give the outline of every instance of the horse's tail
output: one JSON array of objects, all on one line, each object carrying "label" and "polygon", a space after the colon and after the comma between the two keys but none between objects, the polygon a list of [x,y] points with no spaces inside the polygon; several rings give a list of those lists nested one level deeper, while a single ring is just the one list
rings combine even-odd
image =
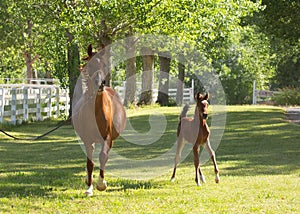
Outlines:
[{"label": "horse's tail", "polygon": [[188,112],[190,106],[187,104],[183,107],[183,109],[179,117],[179,121],[177,129],[177,138],[179,136],[181,127],[181,120],[182,118],[187,116],[187,112]]}]

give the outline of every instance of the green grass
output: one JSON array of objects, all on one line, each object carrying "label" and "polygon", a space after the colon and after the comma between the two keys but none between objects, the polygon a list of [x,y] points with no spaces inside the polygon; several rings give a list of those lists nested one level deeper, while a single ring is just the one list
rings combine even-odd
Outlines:
[{"label": "green grass", "polygon": [[[0,213],[202,213],[299,213],[300,177],[300,126],[285,122],[284,112],[281,108],[265,106],[227,106],[227,121],[222,141],[216,152],[222,181],[215,185],[212,162],[207,162],[202,168],[208,182],[197,188],[194,181],[194,169],[191,155],[180,165],[177,171],[177,180],[173,183],[169,182],[172,169],[164,175],[148,180],[133,180],[112,177],[107,171],[106,178],[109,186],[105,192],[94,191],[94,197],[88,198],[84,195],[85,187],[85,156],[81,149],[71,126],[64,126],[45,138],[34,142],[13,140],[1,134],[0,143]],[[139,157],[144,154],[140,148],[127,148],[131,146],[121,138],[115,142],[115,149],[127,156],[131,154],[135,159],[152,158],[169,147],[163,143],[176,139],[176,128],[179,109],[175,107],[165,107],[158,110],[165,114],[168,121],[167,130],[156,145],[148,145],[146,150],[150,152],[147,157]],[[55,126],[57,122],[53,121],[26,124],[18,127],[10,127],[10,133],[22,137],[35,136],[45,132]],[[133,127],[143,133],[149,129],[148,119],[147,115],[155,109],[146,108],[137,110],[129,110]]]}]

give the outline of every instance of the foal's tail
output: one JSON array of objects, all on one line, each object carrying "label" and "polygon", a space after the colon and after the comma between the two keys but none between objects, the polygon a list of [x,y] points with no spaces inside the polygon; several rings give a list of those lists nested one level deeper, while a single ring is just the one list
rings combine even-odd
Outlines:
[{"label": "foal's tail", "polygon": [[177,138],[179,136],[180,132],[181,124],[181,120],[182,118],[187,116],[187,112],[188,112],[190,106],[187,104],[183,107],[183,109],[179,117],[179,121],[177,129]]}]

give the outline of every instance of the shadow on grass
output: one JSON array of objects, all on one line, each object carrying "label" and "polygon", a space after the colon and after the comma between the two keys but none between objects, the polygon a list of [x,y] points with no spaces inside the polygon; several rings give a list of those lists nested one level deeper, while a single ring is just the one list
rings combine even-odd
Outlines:
[{"label": "shadow on grass", "polygon": [[152,181],[142,181],[123,179],[113,179],[108,182],[109,188],[105,191],[110,192],[121,191],[125,191],[131,189],[151,189],[158,188],[162,185],[160,183]]},{"label": "shadow on grass", "polygon": [[[240,176],[249,176],[283,174],[290,174],[299,169],[300,155],[300,133],[299,126],[285,122],[283,111],[279,109],[257,108],[258,109],[233,112],[227,112],[227,122],[222,141],[216,152],[220,167],[221,175]],[[78,174],[84,172],[86,158],[77,141],[72,126],[66,126],[42,140],[31,142],[14,141],[6,138],[0,138],[0,198],[6,197],[25,197],[33,195],[49,197],[55,197],[59,191],[64,191],[68,188],[79,189],[85,189],[84,178]],[[167,115],[167,128],[163,135],[158,141],[151,145],[135,147],[121,138],[116,141],[114,147],[122,155],[132,158],[140,159],[151,158],[164,152],[169,149],[176,139],[176,131],[178,119],[178,115]],[[154,181],[139,181],[109,178],[107,177],[109,187],[107,192],[124,191],[130,189],[144,189],[159,188],[161,184]],[[37,135],[50,127],[40,122],[38,125],[28,125],[15,128],[14,132],[19,132],[23,135],[29,133]],[[144,124],[148,121],[148,116],[137,116],[132,119],[132,125],[141,132],[146,132],[150,127]],[[193,168],[193,158],[191,153],[183,164]],[[94,175],[98,175],[98,171],[95,167]],[[211,160],[205,164],[212,166]],[[173,158],[169,161],[173,164]]]},{"label": "shadow on grass", "polygon": [[[37,141],[19,141],[8,139],[0,139],[0,198],[7,197],[25,197],[33,195],[40,196],[54,196],[56,190],[62,190],[69,187],[71,183],[78,186],[82,179],[77,176],[78,173],[84,170],[85,164],[85,156],[76,140],[74,140],[74,131],[71,132],[71,128],[66,126],[57,132],[59,135],[52,135]],[[27,132],[33,135],[37,135],[49,127],[49,125],[39,123],[39,128],[34,125],[27,125],[26,128],[16,127],[16,132],[20,132],[23,136]],[[27,127],[32,127],[29,132]],[[54,138],[56,140],[50,140]]]},{"label": "shadow on grass", "polygon": [[242,176],[247,175],[249,176],[275,174],[290,174],[299,169],[300,155],[300,131],[299,126],[287,123],[284,119],[284,113],[279,109],[270,111],[260,110],[259,109],[255,111],[239,112],[231,112],[227,114],[227,119],[228,117],[226,128],[222,141],[218,149],[217,154],[218,159],[220,162],[229,163],[234,166],[225,167],[223,170],[225,175]]},{"label": "shadow on grass", "polygon": [[[86,161],[86,157],[76,139],[72,128],[67,126],[59,130],[54,134],[48,136],[42,140],[34,141],[19,141],[8,139],[0,139],[0,198],[19,197],[23,198],[32,196],[47,197],[56,197],[61,192],[71,188],[85,190],[85,176],[79,175],[85,172]],[[129,189],[145,189],[156,188],[158,184],[148,181],[140,181],[117,179],[107,177],[109,185],[108,191],[125,191]],[[27,132],[34,136],[38,135],[48,129],[49,125],[40,123],[39,126],[32,124],[25,126],[22,130],[22,127],[15,127],[14,132],[25,137]],[[98,175],[99,171],[98,167],[95,167],[94,174],[95,179]],[[96,166],[100,166],[97,161]]]},{"label": "shadow on grass", "polygon": [[[149,115],[142,115],[130,117],[130,122],[134,130],[140,134],[142,139],[146,144],[141,143],[141,145],[137,143],[133,142],[127,142],[122,136],[115,140],[114,149],[118,154],[123,156],[127,158],[139,160],[137,159],[151,159],[156,157],[166,152],[173,146],[176,141],[176,136],[178,119],[178,115],[170,114],[165,114],[165,116],[167,123],[165,130],[158,130],[163,132],[158,138],[158,140],[154,142],[147,145],[147,142],[151,142],[155,138],[157,138],[157,136],[152,136],[146,133],[150,130],[149,119]],[[130,132],[127,133],[130,135]],[[131,138],[134,140],[135,138]]]}]

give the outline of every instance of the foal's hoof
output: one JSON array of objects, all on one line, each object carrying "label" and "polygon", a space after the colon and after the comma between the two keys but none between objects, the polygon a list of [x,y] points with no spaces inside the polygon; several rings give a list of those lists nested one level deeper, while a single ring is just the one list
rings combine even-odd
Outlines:
[{"label": "foal's hoof", "polygon": [[97,184],[96,188],[98,189],[96,190],[102,191],[106,190],[107,186],[107,184],[105,180],[102,180],[104,181],[100,184]]},{"label": "foal's hoof", "polygon": [[195,179],[196,184],[197,186],[201,186],[201,184],[199,180],[200,179]]},{"label": "foal's hoof", "polygon": [[206,179],[205,179],[204,175],[200,175],[200,179],[202,183],[206,183]]},{"label": "foal's hoof", "polygon": [[92,185],[89,187],[88,188],[85,193],[85,195],[89,197],[92,196],[93,196],[93,185]]}]

